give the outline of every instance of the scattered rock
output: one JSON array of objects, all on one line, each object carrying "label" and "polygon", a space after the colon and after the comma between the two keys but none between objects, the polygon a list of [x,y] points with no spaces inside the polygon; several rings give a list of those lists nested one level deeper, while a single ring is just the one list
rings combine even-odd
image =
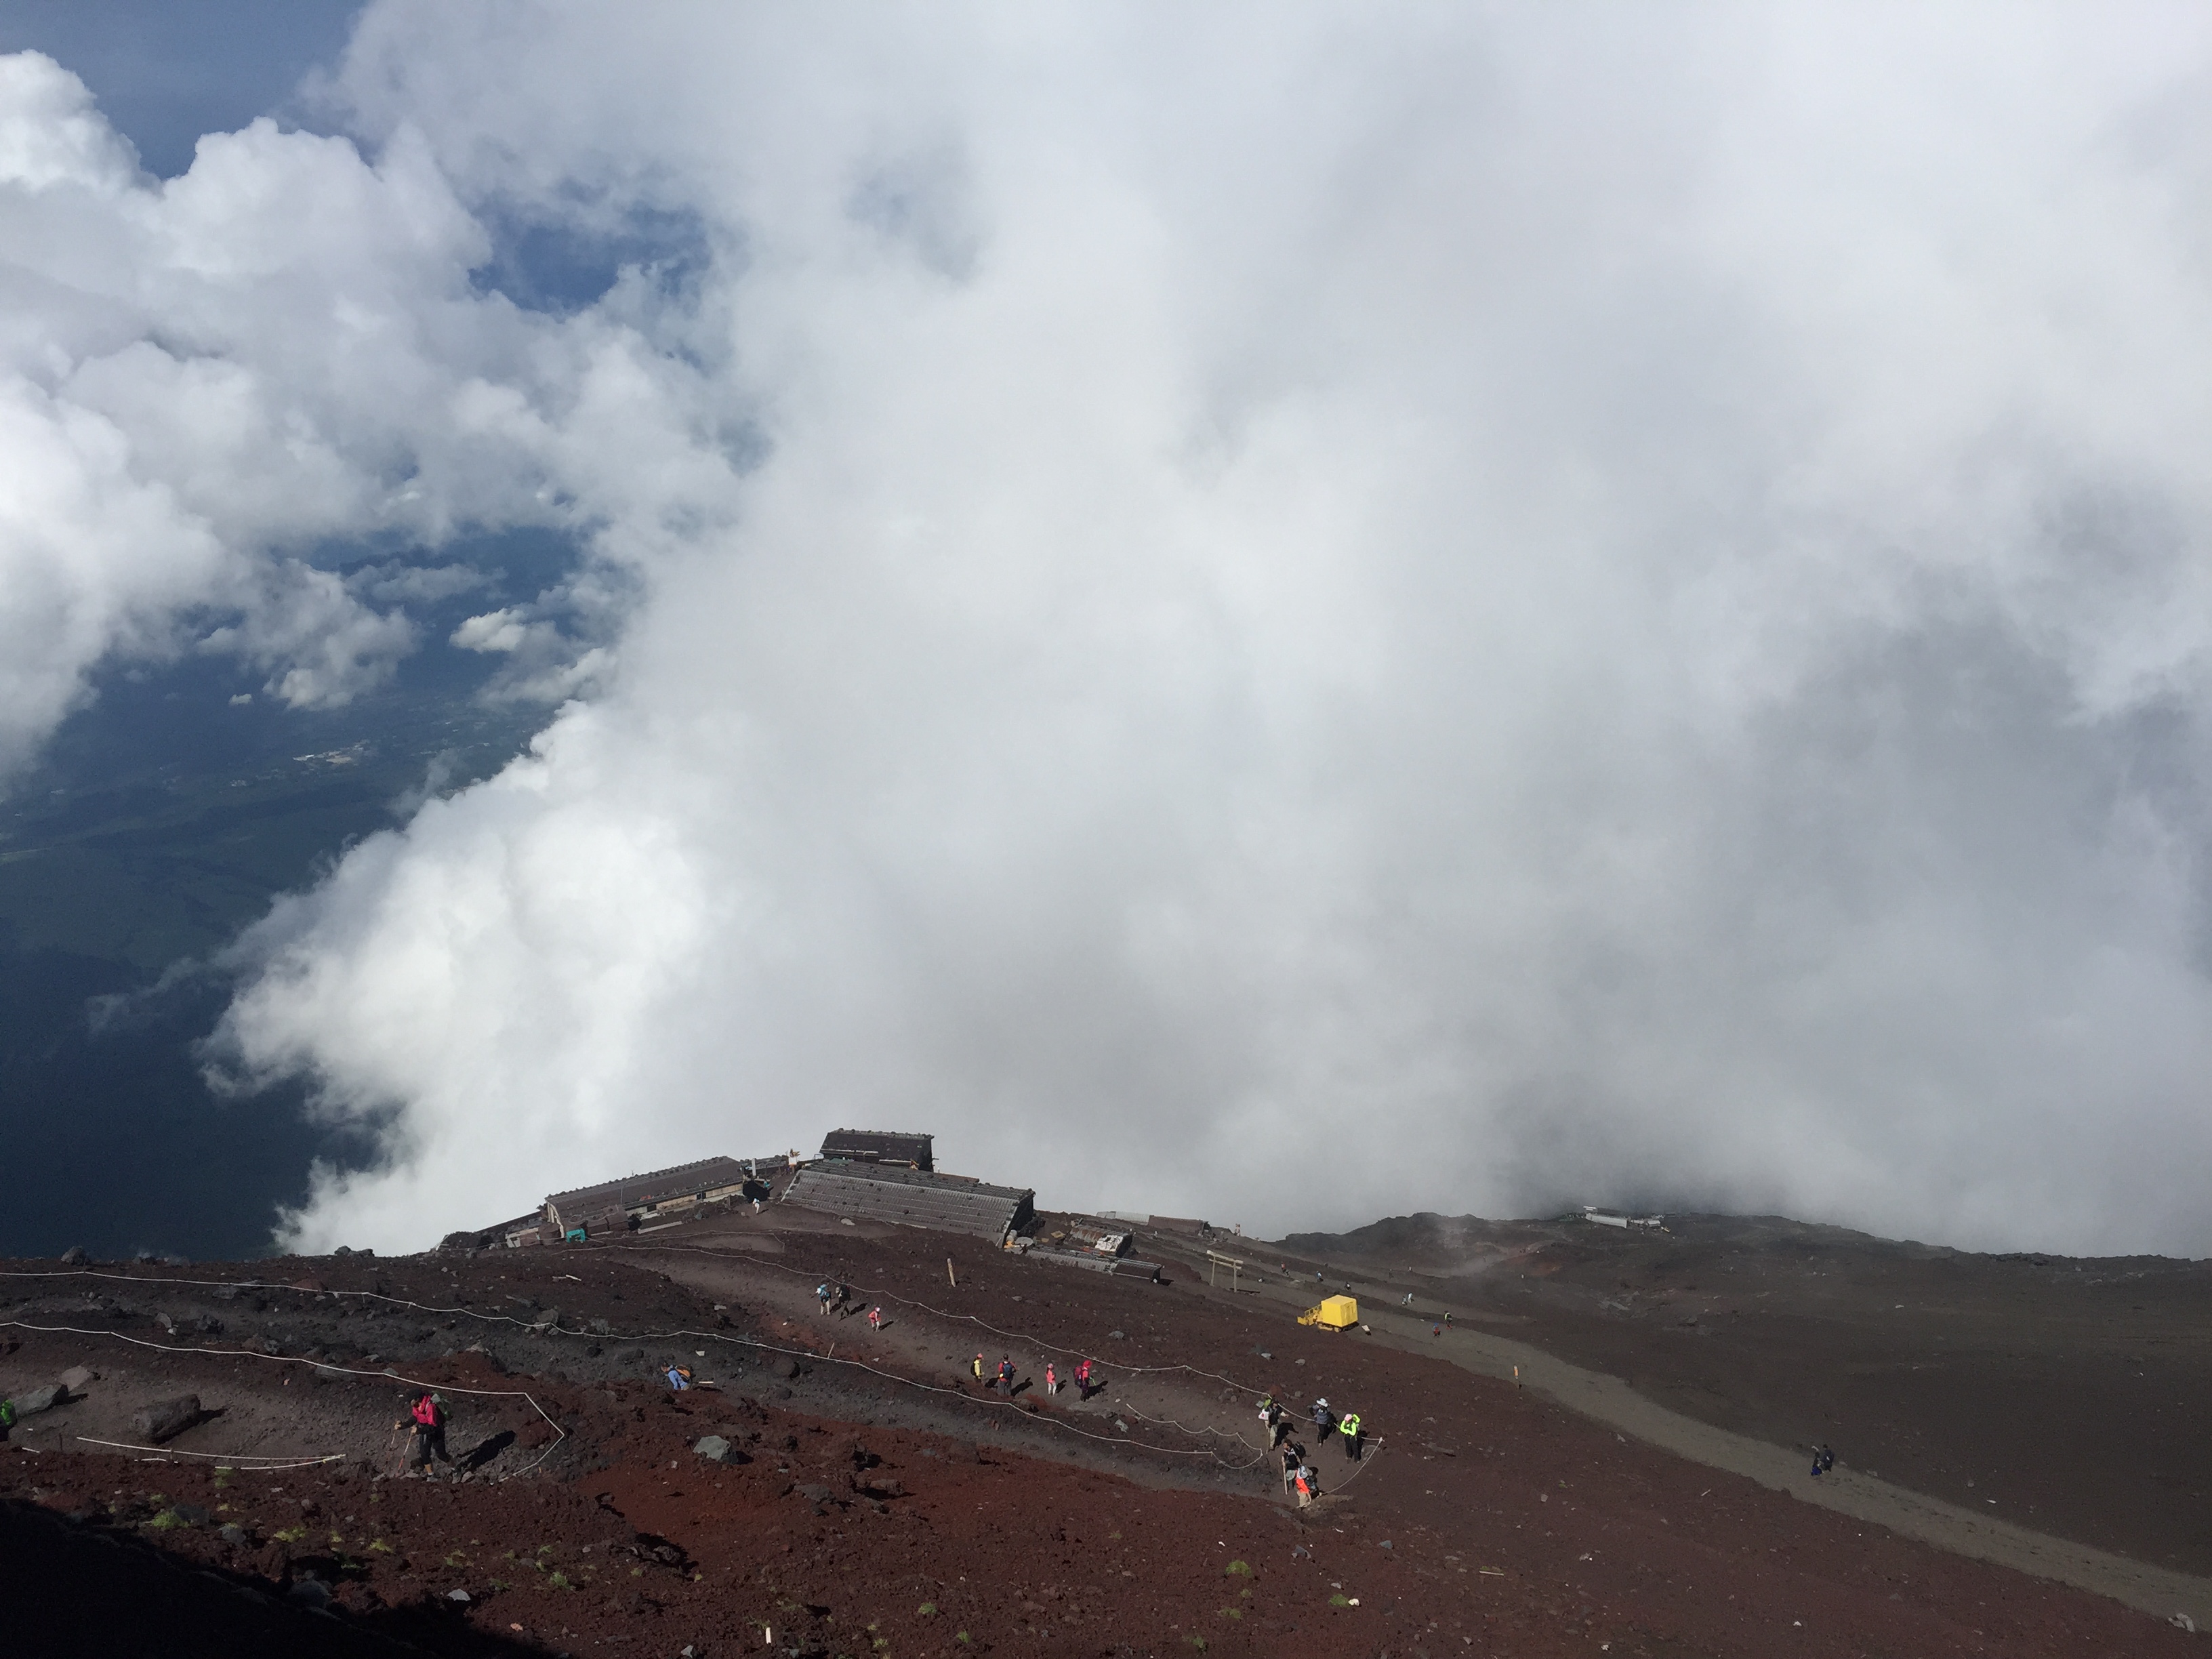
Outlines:
[{"label": "scattered rock", "polygon": [[788,1356],[776,1356],[769,1362],[769,1369],[771,1375],[779,1378],[788,1379],[795,1378],[799,1373],[799,1368],[796,1360]]},{"label": "scattered rock", "polygon": [[799,1495],[809,1501],[818,1504],[829,1502],[833,1495],[827,1486],[813,1483],[800,1483],[796,1489]]},{"label": "scattered rock", "polygon": [[58,1385],[48,1385],[30,1390],[15,1398],[14,1403],[18,1418],[38,1414],[52,1408],[64,1399],[65,1391]]},{"label": "scattered rock", "polygon": [[472,1598],[467,1590],[458,1588],[448,1592],[446,1599],[459,1603],[466,1604],[471,1601]]},{"label": "scattered rock", "polygon": [[234,1547],[242,1547],[249,1542],[248,1535],[243,1528],[234,1522],[228,1522],[219,1528],[217,1535],[225,1543]]},{"label": "scattered rock", "polygon": [[148,1404],[134,1414],[131,1423],[133,1431],[144,1439],[159,1445],[200,1421],[204,1413],[198,1395],[187,1395]]},{"label": "scattered rock", "polygon": [[590,1330],[594,1334],[601,1336],[610,1336],[613,1334],[611,1323],[604,1318],[596,1318],[590,1322]]},{"label": "scattered rock", "polygon": [[729,1442],[720,1435],[707,1435],[697,1441],[693,1449],[696,1455],[709,1461],[720,1463],[728,1462],[732,1448]]},{"label": "scattered rock", "polygon": [[333,1598],[330,1587],[319,1579],[308,1577],[297,1580],[289,1587],[289,1595],[291,1599],[313,1608],[327,1608]]},{"label": "scattered rock", "polygon": [[73,1245],[64,1251],[59,1259],[65,1265],[82,1265],[88,1260],[87,1253],[82,1246]]},{"label": "scattered rock", "polygon": [[186,1525],[196,1526],[204,1525],[210,1518],[209,1513],[204,1507],[186,1503],[179,1503],[173,1506],[173,1511],[180,1522]]},{"label": "scattered rock", "polygon": [[64,1389],[72,1394],[81,1391],[99,1377],[99,1373],[87,1367],[75,1366],[63,1372],[58,1380]]},{"label": "scattered rock", "polygon": [[2187,1632],[2195,1632],[2197,1627],[2191,1616],[2185,1613],[2176,1613],[2171,1616],[2169,1622],[2177,1628]]}]

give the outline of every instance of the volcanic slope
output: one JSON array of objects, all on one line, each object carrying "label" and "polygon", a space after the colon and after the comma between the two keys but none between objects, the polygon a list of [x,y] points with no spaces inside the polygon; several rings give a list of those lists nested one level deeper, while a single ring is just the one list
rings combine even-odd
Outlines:
[{"label": "volcanic slope", "polygon": [[[1537,1395],[1393,1342],[1297,1328],[1289,1304],[1212,1289],[1182,1267],[1164,1285],[1080,1271],[913,1229],[856,1225],[781,1206],[586,1247],[169,1268],[9,1262],[0,1292],[0,1391],[17,1395],[77,1364],[100,1373],[72,1401],[25,1420],[0,1458],[12,1627],[39,1652],[343,1650],[603,1653],[1195,1652],[1267,1654],[2145,1655],[2195,1650],[2181,1630],[2114,1601],[1936,1550],[1642,1444]],[[1326,1495],[1304,1512],[1286,1502],[1253,1411],[1258,1392],[1360,1411],[1374,1437],[1360,1463],[1308,1431]],[[163,1561],[197,1570],[241,1626],[180,1628],[145,1600],[109,1596],[88,1620],[81,1589],[102,1558],[118,1587]],[[404,1378],[441,1388],[465,1482],[394,1478]],[[155,1452],[125,1451],[137,1406],[189,1391],[214,1413]],[[1015,1398],[985,1395],[972,1376],[975,1356],[1016,1364]],[[812,1291],[828,1279],[884,1317],[822,1314]],[[1102,1384],[1090,1399],[1042,1387],[1088,1356]],[[654,1374],[678,1361],[702,1386],[673,1395]],[[717,1462],[694,1449],[710,1433],[732,1449]]]},{"label": "volcanic slope", "polygon": [[1668,1217],[1666,1232],[1627,1231],[1579,1222],[1498,1222],[1425,1214],[1389,1219],[1346,1235],[1294,1235],[1272,1249],[1368,1287],[1370,1302],[1389,1306],[1413,1291],[1418,1312],[1441,1313],[1625,1381],[1640,1395],[1692,1418],[1782,1446],[1827,1443],[1847,1465],[1954,1504],[2184,1573],[2212,1576],[2212,1264],[2152,1257],[2080,1261],[2039,1254],[1978,1255],[1771,1218]]}]

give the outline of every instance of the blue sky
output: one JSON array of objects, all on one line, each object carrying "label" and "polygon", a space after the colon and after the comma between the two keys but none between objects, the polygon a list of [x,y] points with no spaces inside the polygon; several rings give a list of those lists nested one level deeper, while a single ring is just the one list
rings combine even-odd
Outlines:
[{"label": "blue sky", "polygon": [[159,176],[172,177],[189,168],[197,137],[204,132],[235,130],[262,113],[282,113],[305,73],[334,61],[361,7],[355,0],[214,0],[209,3],[181,3],[177,0],[0,0],[0,52],[37,50],[54,58],[86,82],[111,121],[137,144],[144,167]]}]

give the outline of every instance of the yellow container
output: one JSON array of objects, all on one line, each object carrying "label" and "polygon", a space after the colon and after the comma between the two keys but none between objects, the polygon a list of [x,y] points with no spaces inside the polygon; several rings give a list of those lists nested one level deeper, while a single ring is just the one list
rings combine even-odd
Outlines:
[{"label": "yellow container", "polygon": [[1333,1295],[1300,1316],[1298,1323],[1339,1330],[1348,1329],[1358,1324],[1358,1315],[1356,1299],[1347,1295]]}]

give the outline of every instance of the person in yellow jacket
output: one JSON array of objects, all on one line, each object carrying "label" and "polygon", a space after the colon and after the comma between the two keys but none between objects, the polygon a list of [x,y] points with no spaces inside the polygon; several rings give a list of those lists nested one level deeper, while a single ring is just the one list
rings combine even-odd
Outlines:
[{"label": "person in yellow jacket", "polygon": [[1346,1412],[1338,1424],[1338,1432],[1342,1440],[1348,1461],[1356,1462],[1361,1459],[1363,1431],[1361,1419],[1357,1412]]}]

